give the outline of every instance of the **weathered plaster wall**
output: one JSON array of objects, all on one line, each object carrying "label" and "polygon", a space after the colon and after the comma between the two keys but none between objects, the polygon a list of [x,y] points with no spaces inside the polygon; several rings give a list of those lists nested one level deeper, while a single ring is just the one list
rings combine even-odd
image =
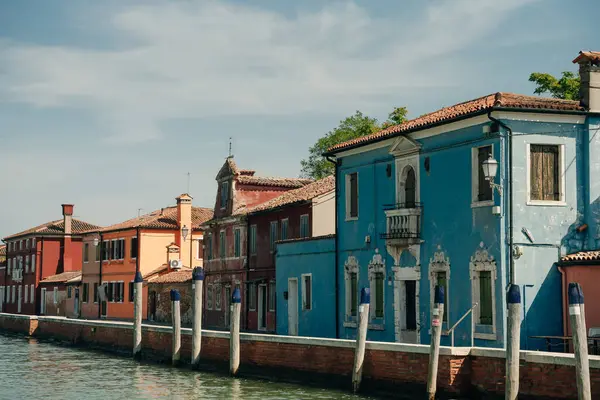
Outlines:
[{"label": "weathered plaster wall", "polygon": [[[288,278],[294,278],[298,279],[298,336],[332,337],[336,337],[335,317],[335,238],[328,237],[320,239],[313,239],[280,243],[277,248],[276,270],[276,285],[277,295],[276,314],[277,322],[276,333],[284,335],[289,334],[288,319],[288,301],[284,297],[284,292],[288,291]],[[301,282],[302,274],[312,274],[312,310],[302,310],[302,287]]]},{"label": "weathered plaster wall", "polygon": [[312,202],[312,236],[318,236],[329,235],[335,233],[335,190],[314,198]]},{"label": "weathered plaster wall", "polygon": [[586,222],[589,226],[588,233],[588,249],[596,249],[600,248],[600,179],[597,178],[600,176],[600,116],[588,116],[586,123],[587,129],[585,132],[583,141],[585,156],[584,173],[585,171],[584,180],[589,187],[584,200],[586,211]]},{"label": "weathered plaster wall", "polygon": [[193,321],[193,313],[191,287],[191,282],[186,283],[174,284],[155,284],[149,283],[147,289],[147,293],[156,292],[157,299],[156,308],[156,312],[152,320],[156,322],[169,324],[172,323],[172,302],[170,298],[170,291],[174,289],[178,290],[181,296],[180,304],[181,320],[182,325],[187,325],[191,326]]}]

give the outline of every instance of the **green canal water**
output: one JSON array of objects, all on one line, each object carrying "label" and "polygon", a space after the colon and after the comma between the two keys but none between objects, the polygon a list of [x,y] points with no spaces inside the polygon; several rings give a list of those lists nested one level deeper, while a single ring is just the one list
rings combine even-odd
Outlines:
[{"label": "green canal water", "polygon": [[0,335],[0,399],[38,399],[87,400],[98,399],[105,400],[136,399],[266,399],[367,399],[371,397],[355,396],[342,391],[290,384],[248,379],[238,379],[213,373],[197,372],[187,369],[149,363],[138,363],[128,358],[21,337]]}]

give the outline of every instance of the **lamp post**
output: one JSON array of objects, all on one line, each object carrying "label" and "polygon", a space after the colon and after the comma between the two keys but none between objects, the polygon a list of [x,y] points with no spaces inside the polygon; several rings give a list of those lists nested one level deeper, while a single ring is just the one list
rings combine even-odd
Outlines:
[{"label": "lamp post", "polygon": [[495,176],[497,175],[498,165],[498,161],[494,159],[492,155],[490,154],[489,158],[482,162],[482,167],[485,179],[489,182],[491,188],[497,190],[500,196],[502,196],[502,186],[498,184],[494,183]]},{"label": "lamp post", "polygon": [[189,233],[189,228],[185,225],[184,225],[181,230],[183,239],[185,241]]}]

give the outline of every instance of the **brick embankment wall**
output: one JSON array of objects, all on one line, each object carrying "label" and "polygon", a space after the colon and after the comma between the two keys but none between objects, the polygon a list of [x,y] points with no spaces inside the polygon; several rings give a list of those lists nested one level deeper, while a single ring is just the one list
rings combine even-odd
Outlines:
[{"label": "brick embankment wall", "polygon": [[[282,379],[303,382],[321,378],[331,384],[341,383],[349,389],[354,356],[354,342],[349,340],[296,337],[241,333],[241,373],[263,376],[269,379]],[[467,396],[471,398],[481,395],[485,398],[503,397],[505,360],[503,349],[463,348],[441,347],[437,386],[440,394]],[[368,390],[375,388],[418,398],[423,395],[427,377],[429,347],[425,345],[411,345],[395,343],[367,342],[363,373],[363,387]],[[49,337],[88,346],[129,353],[132,346],[132,324],[127,322],[78,320],[61,317],[31,317],[0,313],[0,330],[22,333],[39,337]],[[574,358],[572,354],[533,352],[521,352],[520,399],[530,398],[577,399],[577,392],[575,378]],[[203,331],[201,356],[203,368],[227,370],[229,355],[229,332]],[[169,362],[171,354],[171,328],[166,326],[143,325],[142,357]],[[593,398],[600,398],[600,356],[589,356]],[[191,352],[191,329],[183,328],[181,356],[184,363],[189,361]]]}]

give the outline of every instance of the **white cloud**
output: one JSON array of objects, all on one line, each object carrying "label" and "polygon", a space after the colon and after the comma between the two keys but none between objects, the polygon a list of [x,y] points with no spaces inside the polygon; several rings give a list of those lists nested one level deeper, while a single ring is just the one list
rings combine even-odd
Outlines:
[{"label": "white cloud", "polygon": [[0,43],[0,69],[4,74],[0,81],[0,100],[27,103],[37,107],[69,107],[93,110],[98,120],[108,130],[111,141],[136,142],[157,138],[161,135],[159,123],[167,119],[248,114],[268,115],[341,110],[377,103],[377,98],[410,88],[450,85],[461,68],[460,62],[448,63],[434,75],[423,70],[423,63],[443,63],[443,58],[489,36],[514,10],[536,0],[448,0],[432,2],[423,13],[399,22],[398,17],[374,18],[364,9],[350,2],[329,5],[317,12],[301,12],[291,18],[269,10],[210,1],[170,2],[114,10],[110,33],[118,35],[128,46],[113,50],[91,50],[78,47],[29,45],[12,42]]}]

